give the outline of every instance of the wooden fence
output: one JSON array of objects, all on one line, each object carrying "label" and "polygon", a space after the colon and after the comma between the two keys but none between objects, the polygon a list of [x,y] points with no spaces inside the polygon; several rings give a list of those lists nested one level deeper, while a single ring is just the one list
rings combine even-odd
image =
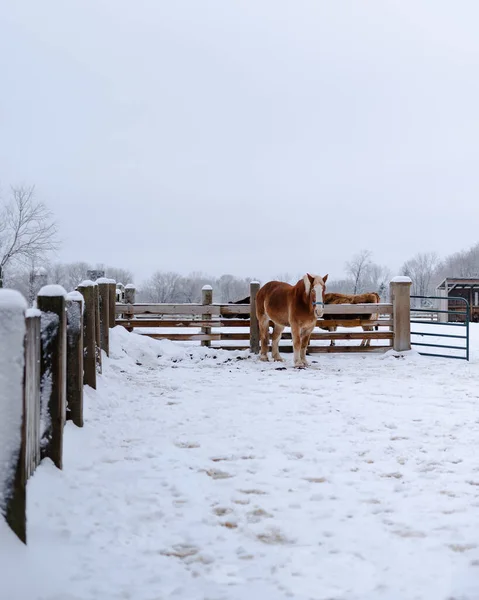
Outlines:
[{"label": "wooden fence", "polygon": [[[135,290],[131,286],[124,302],[116,304],[116,323],[131,331],[154,338],[189,342],[196,341],[202,345],[225,349],[249,349],[254,353],[259,353],[259,330],[255,312],[255,298],[260,286],[256,281],[250,284],[250,304],[213,304],[211,286],[204,286],[202,304],[155,304],[135,303]],[[311,342],[338,340],[375,340],[381,343],[367,346],[353,345],[310,345],[307,352],[383,352],[393,348],[399,351],[410,349],[410,282],[402,278],[397,278],[390,283],[391,303],[344,305],[326,305],[324,312],[328,315],[355,315],[356,319],[317,320],[318,329],[311,335]],[[320,329],[324,327],[378,327],[378,331],[341,331],[331,332]],[[291,339],[291,333],[284,332],[280,348],[281,352],[292,352],[292,344],[283,343]],[[377,319],[362,319],[361,315],[378,315]],[[229,330],[238,328],[238,333]],[[195,333],[190,329],[199,329]]]},{"label": "wooden fence", "polygon": [[63,467],[63,431],[66,420],[70,420],[79,427],[83,427],[83,385],[89,385],[96,389],[96,377],[101,371],[101,350],[109,354],[109,328],[114,326],[116,282],[100,278],[96,283],[86,280],[75,291],[68,294],[59,286],[46,286],[39,291],[36,309],[26,309],[26,302],[20,294],[11,290],[0,289],[0,420],[3,424],[0,429],[0,511],[18,537],[26,543],[27,536],[26,499],[26,484],[42,458],[50,458],[59,469]]}]

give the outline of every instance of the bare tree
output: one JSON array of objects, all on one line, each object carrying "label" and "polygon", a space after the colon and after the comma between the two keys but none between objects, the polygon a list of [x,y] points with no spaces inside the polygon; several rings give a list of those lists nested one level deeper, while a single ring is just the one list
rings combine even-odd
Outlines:
[{"label": "bare tree", "polygon": [[353,288],[353,295],[363,291],[365,282],[367,278],[368,271],[371,265],[371,252],[368,250],[362,250],[352,258],[352,260],[346,263],[346,273],[350,276],[354,283]]},{"label": "bare tree", "polygon": [[419,253],[404,263],[402,270],[403,274],[410,277],[412,281],[412,291],[413,295],[420,295],[424,296],[431,295],[432,291],[432,281],[435,273],[439,265],[439,260],[436,252],[428,252],[424,253]]},{"label": "bare tree", "polygon": [[37,202],[34,197],[34,186],[31,187],[12,187],[12,200],[0,210],[0,287],[2,287],[3,275],[5,268],[15,261],[20,262],[27,262],[37,259],[58,246],[56,225],[52,219],[52,214],[43,202]]},{"label": "bare tree", "polygon": [[173,272],[168,272],[156,271],[146,282],[139,291],[139,296],[143,301],[155,303],[178,302],[182,302],[182,277],[179,273]]}]

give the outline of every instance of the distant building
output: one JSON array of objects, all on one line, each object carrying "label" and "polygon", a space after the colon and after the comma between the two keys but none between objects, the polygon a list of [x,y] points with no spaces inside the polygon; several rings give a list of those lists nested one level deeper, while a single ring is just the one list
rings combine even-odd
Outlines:
[{"label": "distant building", "polygon": [[466,305],[456,298],[464,298],[469,304],[471,321],[479,322],[479,279],[471,278],[446,278],[436,287],[437,295],[445,298],[444,302],[441,300],[441,309],[450,311],[449,315],[443,314],[440,321],[465,321],[465,315],[456,313],[464,313]]}]

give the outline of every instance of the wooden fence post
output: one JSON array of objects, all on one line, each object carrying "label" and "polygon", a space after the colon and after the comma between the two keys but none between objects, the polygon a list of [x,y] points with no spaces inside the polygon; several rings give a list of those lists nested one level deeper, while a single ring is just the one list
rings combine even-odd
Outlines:
[{"label": "wooden fence post", "polygon": [[25,432],[24,397],[25,358],[24,345],[26,327],[25,322],[26,301],[20,293],[12,290],[0,289],[0,441],[0,515],[4,515],[9,526],[22,541],[26,543],[26,487],[25,458],[26,436]]},{"label": "wooden fence post", "polygon": [[109,301],[110,297],[109,280],[104,278],[97,279],[99,294],[99,314],[100,336],[100,347],[109,357],[109,329],[110,307],[110,303]]},{"label": "wooden fence post", "polygon": [[83,381],[84,385],[88,385],[96,390],[96,334],[95,317],[96,313],[95,306],[95,295],[94,291],[95,287],[92,281],[87,280],[81,283],[77,289],[82,295],[84,299],[83,328],[84,362],[84,372]]},{"label": "wooden fence post", "polygon": [[256,296],[260,288],[260,283],[256,281],[250,282],[250,352],[257,354],[259,354],[260,346],[259,326],[256,313]]},{"label": "wooden fence post", "polygon": [[109,294],[109,327],[111,328],[115,327],[116,315],[116,283],[114,279],[110,279],[108,284]]},{"label": "wooden fence post", "polygon": [[[134,319],[134,314],[128,310],[128,307],[135,304],[136,296],[136,287],[132,284],[127,284],[124,289],[124,302],[127,307],[127,312],[122,315],[123,318],[130,319]],[[126,327],[127,331],[131,332],[133,331],[133,327]]]},{"label": "wooden fence post", "polygon": [[398,352],[411,350],[410,302],[410,291],[412,282],[409,277],[399,276],[392,279],[390,286],[390,296],[393,307],[393,328],[394,334],[393,349]]},{"label": "wooden fence post", "polygon": [[[213,291],[211,285],[205,285],[202,289],[202,304],[209,307],[213,302]],[[202,327],[201,332],[205,334],[211,334],[211,327]],[[201,343],[202,346],[211,347],[211,340],[202,340]],[[202,316],[202,320],[206,321],[210,321],[213,316],[204,314]]]},{"label": "wooden fence post", "polygon": [[67,409],[66,416],[67,420],[71,420],[77,427],[83,427],[83,355],[84,351],[83,336],[83,318],[84,298],[79,292],[75,291],[67,294],[67,400]]},{"label": "wooden fence post", "polygon": [[96,358],[96,365],[97,371],[100,375],[102,372],[101,343],[100,313],[100,298],[99,293],[98,284],[94,283],[94,291],[95,301],[94,305],[95,309],[95,330],[96,352],[95,354]]},{"label": "wooden fence post", "polygon": [[39,292],[37,299],[37,305],[41,312],[41,342],[42,346],[41,369],[41,413],[49,416],[41,441],[42,458],[46,457],[50,458],[58,468],[62,469],[63,439],[63,433],[66,417],[66,291],[59,285],[50,285],[42,288]]},{"label": "wooden fence post", "polygon": [[31,476],[39,464],[41,459],[40,452],[40,408],[41,400],[40,396],[41,382],[41,312],[37,309],[27,309],[26,316],[25,362],[25,411],[26,433],[26,449],[25,454],[26,480]]}]

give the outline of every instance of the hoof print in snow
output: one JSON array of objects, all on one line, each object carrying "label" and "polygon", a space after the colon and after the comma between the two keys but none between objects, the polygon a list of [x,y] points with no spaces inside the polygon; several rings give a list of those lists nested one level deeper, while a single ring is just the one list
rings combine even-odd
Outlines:
[{"label": "hoof print in snow", "polygon": [[266,492],[261,490],[255,489],[243,489],[238,491],[240,492],[240,493],[248,495],[265,495],[268,493]]},{"label": "hoof print in snow", "polygon": [[467,544],[449,544],[448,546],[453,552],[460,553],[466,552],[473,549],[477,548],[477,544],[468,543],[470,544],[465,543]]},{"label": "hoof print in snow", "polygon": [[387,478],[402,479],[403,475],[401,473],[397,472],[392,472],[394,473],[385,473],[380,476],[383,478]]},{"label": "hoof print in snow", "polygon": [[275,370],[280,371],[288,370],[287,369],[287,367],[283,366],[279,367],[276,367]]},{"label": "hoof print in snow", "polygon": [[218,469],[210,469],[205,471],[207,475],[213,479],[217,480],[220,479],[227,479],[232,477],[234,476],[224,471],[222,471]]},{"label": "hoof print in snow", "polygon": [[270,529],[257,535],[257,539],[262,542],[269,545],[290,545],[294,543],[294,541],[286,537],[279,529],[275,528]]},{"label": "hoof print in snow", "polygon": [[235,529],[238,527],[237,523],[236,523],[232,521],[224,521],[226,522],[221,522],[220,525],[226,528],[231,529]]},{"label": "hoof print in snow", "polygon": [[233,512],[231,508],[220,507],[216,507],[213,511],[217,516],[224,516]]},{"label": "hoof print in snow", "polygon": [[174,557],[182,559],[185,559],[192,556],[198,554],[199,550],[198,548],[192,545],[186,544],[175,544],[172,548],[168,550],[164,550],[160,552],[161,555]]},{"label": "hoof print in snow", "polygon": [[247,518],[249,523],[257,523],[261,521],[262,519],[267,518],[271,518],[273,515],[264,510],[260,508],[251,511],[247,513]]},{"label": "hoof print in snow", "polygon": [[304,480],[309,482],[312,483],[323,483],[327,482],[327,479],[324,477],[305,477]]},{"label": "hoof print in snow", "polygon": [[190,449],[199,448],[200,444],[196,442],[180,441],[178,441],[174,444],[179,448],[186,449]]}]

